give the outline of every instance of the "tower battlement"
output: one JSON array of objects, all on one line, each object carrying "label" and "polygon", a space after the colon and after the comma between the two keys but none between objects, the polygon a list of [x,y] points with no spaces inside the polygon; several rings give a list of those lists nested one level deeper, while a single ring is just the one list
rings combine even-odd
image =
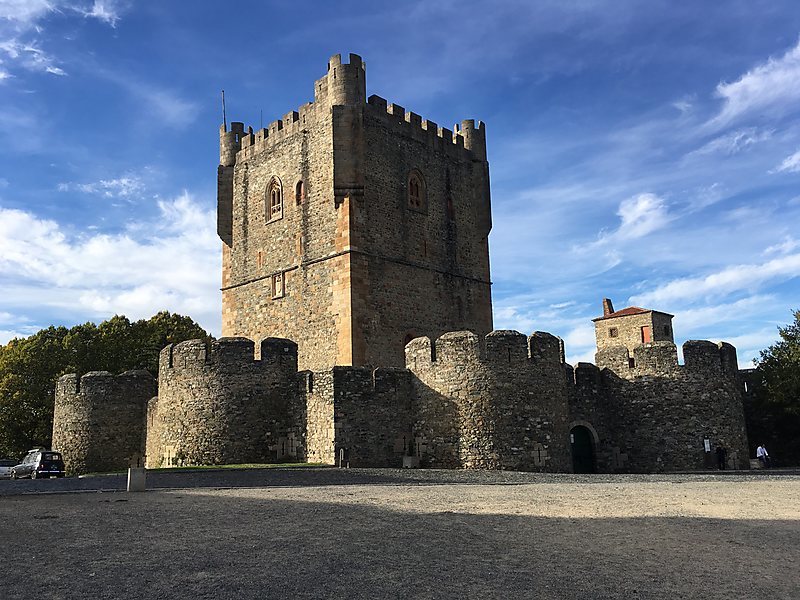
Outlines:
[{"label": "tower battlement", "polygon": [[133,457],[141,457],[144,452],[144,419],[147,402],[157,393],[156,383],[149,371],[135,370],[116,375],[103,371],[88,372],[79,378],[76,374],[68,374],[61,377],[56,382],[52,445],[62,452],[69,471],[75,473],[111,471],[125,469]]},{"label": "tower battlement", "polygon": [[228,337],[213,341],[209,344],[199,339],[191,340],[169,345],[162,349],[159,359],[160,370],[181,371],[213,370],[222,368],[245,369],[253,369],[266,368],[278,365],[289,370],[297,371],[297,345],[292,341],[279,338],[266,338],[260,344],[260,359],[255,356],[255,344],[251,339],[240,337]]},{"label": "tower battlement", "polygon": [[607,368],[620,377],[667,376],[681,372],[705,374],[709,376],[734,375],[738,372],[738,366],[735,347],[728,343],[722,342],[718,344],[709,341],[691,340],[683,344],[684,365],[679,365],[676,345],[671,342],[653,342],[635,346],[632,355],[626,346],[608,346],[596,352],[596,363],[601,368]]},{"label": "tower battlement", "polygon": [[406,366],[413,371],[419,368],[449,368],[453,366],[468,364],[482,364],[487,368],[500,367],[507,370],[510,366],[533,366],[558,365],[562,363],[562,344],[560,338],[545,332],[534,332],[530,337],[513,330],[494,330],[482,338],[471,331],[462,331],[445,333],[434,341],[427,337],[415,338],[406,345]]},{"label": "tower battlement", "polygon": [[399,104],[391,103],[377,95],[371,95],[367,100],[368,114],[382,120],[392,133],[411,138],[451,157],[465,159],[486,160],[486,141],[485,124],[479,120],[477,124],[473,119],[463,120],[461,124],[456,124],[452,130],[441,126],[431,120],[422,118],[419,114],[409,111]]}]

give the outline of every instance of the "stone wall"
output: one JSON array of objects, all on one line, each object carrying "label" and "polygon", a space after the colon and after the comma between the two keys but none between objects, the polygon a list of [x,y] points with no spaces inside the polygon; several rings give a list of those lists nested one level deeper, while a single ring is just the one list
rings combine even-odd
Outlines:
[{"label": "stone wall", "polygon": [[[685,365],[678,365],[676,346],[668,342],[657,342],[637,347],[634,352],[635,365],[626,369],[621,366],[628,362],[628,350],[622,347],[597,352],[597,365],[603,368],[602,383],[608,402],[603,413],[615,415],[613,438],[627,456],[627,469],[636,472],[649,472],[704,469],[716,467],[716,446],[721,445],[728,449],[729,463],[739,468],[748,468],[747,440],[740,386],[734,348],[728,344],[715,344],[704,341],[688,341],[683,346]],[[710,439],[711,452],[705,452],[704,439]]]},{"label": "stone wall", "polygon": [[56,383],[52,444],[52,448],[61,452],[64,458],[66,469],[69,474],[116,471],[128,468],[132,459],[144,455],[145,411],[148,400],[156,394],[156,381],[147,371],[130,371],[116,376],[104,371],[87,373],[79,378],[76,374],[63,375]]},{"label": "stone wall", "polygon": [[[616,317],[602,318],[595,321],[596,337],[596,342],[598,350],[620,346],[626,346],[632,354],[636,347],[642,344],[642,327],[648,326],[651,330],[651,342],[674,342],[672,326],[672,316],[658,311],[647,311],[638,314],[626,315]],[[611,337],[610,332],[611,328],[616,329],[617,333],[616,337]]]},{"label": "stone wall", "polygon": [[616,431],[621,425],[612,403],[609,399],[602,381],[600,370],[595,364],[579,362],[574,369],[569,365],[565,365],[565,373],[568,382],[569,396],[570,429],[576,426],[585,426],[597,437],[593,447],[597,472],[615,472],[627,470],[625,450],[619,446],[616,436]]},{"label": "stone wall", "polygon": [[412,436],[412,400],[411,373],[405,369],[333,367],[334,417],[336,456],[344,449],[344,459],[352,466],[402,467],[402,457]]},{"label": "stone wall", "polygon": [[289,462],[305,460],[304,433],[305,408],[297,388],[297,346],[289,340],[269,338],[261,343],[260,359],[254,359],[254,342],[241,338],[223,338],[207,346],[199,339],[168,346],[161,351],[159,367],[159,397],[149,404],[147,414],[147,466],[152,467],[180,464],[203,464]]},{"label": "stone wall", "polygon": [[[492,324],[487,237],[491,227],[488,173],[484,125],[465,120],[457,131],[446,129],[373,95],[366,103],[365,67],[359,56],[352,54],[348,65],[338,55],[331,58],[326,75],[314,83],[315,100],[255,133],[238,122],[220,133],[218,227],[223,244],[223,335],[258,339],[274,336],[298,340],[300,368],[319,371],[337,365],[404,366],[403,344],[416,335],[436,336],[451,329],[467,329],[487,334]],[[424,181],[425,206],[415,211],[408,207],[408,176],[415,169]],[[274,183],[283,191],[283,211],[277,219],[268,211],[269,188]],[[276,296],[274,277],[283,277],[283,293]],[[302,182],[303,196],[296,197],[297,183]]]},{"label": "stone wall", "polygon": [[561,359],[560,341],[549,334],[538,332],[529,337],[513,331],[495,331],[482,338],[470,332],[454,332],[443,335],[434,342],[427,338],[414,339],[406,348],[407,366],[414,374],[414,434],[423,445],[423,465],[447,468],[493,468],[520,470],[565,471],[570,469],[569,449],[567,445],[568,407],[568,390]]}]

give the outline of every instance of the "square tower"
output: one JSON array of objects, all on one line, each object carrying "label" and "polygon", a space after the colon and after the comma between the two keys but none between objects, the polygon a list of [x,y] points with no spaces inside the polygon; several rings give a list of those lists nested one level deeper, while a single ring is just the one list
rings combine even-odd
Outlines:
[{"label": "square tower", "polygon": [[404,344],[415,336],[437,336],[452,330],[470,330],[482,335],[492,330],[488,243],[491,221],[488,167],[484,124],[465,120],[451,131],[374,95],[366,99],[365,65],[359,56],[351,54],[348,65],[337,55],[330,59],[326,75],[314,83],[314,100],[256,133],[239,122],[221,128],[218,179],[218,233],[223,242],[223,336],[243,336],[257,341],[266,337],[284,337],[298,342],[300,369],[322,369],[337,365],[404,366]]},{"label": "square tower", "polygon": [[635,347],[645,343],[660,341],[674,342],[672,324],[673,315],[663,312],[635,307],[628,307],[615,312],[610,298],[603,298],[603,316],[594,318],[597,350],[618,346],[626,346],[632,355]]}]

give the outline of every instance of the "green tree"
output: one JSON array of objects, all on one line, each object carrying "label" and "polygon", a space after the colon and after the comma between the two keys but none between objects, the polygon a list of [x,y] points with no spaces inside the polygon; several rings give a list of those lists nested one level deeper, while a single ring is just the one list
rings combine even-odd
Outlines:
[{"label": "green tree", "polygon": [[754,448],[761,443],[765,443],[775,464],[781,466],[800,464],[800,373],[800,311],[793,311],[794,323],[778,329],[780,340],[760,353],[755,372],[755,386],[751,403],[746,409],[750,445]]},{"label": "green tree", "polygon": [[71,373],[84,374],[89,371],[105,370],[116,374],[133,369],[147,369],[156,377],[160,350],[167,344],[198,338],[209,340],[214,339],[189,317],[165,312],[156,313],[152,318],[131,323],[126,317],[117,315],[97,326],[91,322],[69,328],[52,326],[24,339],[15,339],[0,348],[0,456],[18,456],[34,445],[49,446],[51,440],[55,382],[62,374]]},{"label": "green tree", "polygon": [[783,407],[788,413],[800,415],[800,311],[793,311],[794,323],[787,326],[778,328],[780,340],[760,353],[760,357],[756,364],[763,383],[763,392],[772,404]]}]

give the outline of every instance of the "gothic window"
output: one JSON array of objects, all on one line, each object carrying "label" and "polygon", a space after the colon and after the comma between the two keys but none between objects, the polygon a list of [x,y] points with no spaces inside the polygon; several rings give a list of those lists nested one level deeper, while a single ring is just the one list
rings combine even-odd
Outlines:
[{"label": "gothic window", "polygon": [[296,205],[300,206],[305,198],[305,188],[302,180],[297,182],[295,192],[295,197]]},{"label": "gothic window", "polygon": [[427,212],[427,207],[426,188],[421,174],[417,170],[412,170],[408,177],[407,193],[408,197],[408,207],[413,210],[421,212]]},{"label": "gothic window", "polygon": [[282,190],[280,182],[277,178],[273,178],[267,189],[266,204],[266,216],[268,222],[282,218],[283,214],[283,205]]}]

